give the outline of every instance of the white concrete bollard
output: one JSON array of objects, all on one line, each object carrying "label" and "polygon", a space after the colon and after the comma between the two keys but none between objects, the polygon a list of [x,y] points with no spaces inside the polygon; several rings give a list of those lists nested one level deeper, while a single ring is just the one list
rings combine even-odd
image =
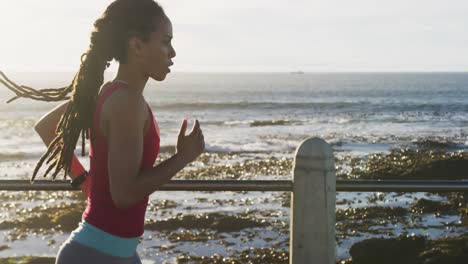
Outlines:
[{"label": "white concrete bollard", "polygon": [[335,245],[335,211],[336,189],[336,180],[332,147],[321,138],[308,138],[302,142],[296,151],[293,170],[293,191],[291,194],[290,264],[334,264],[336,252]]}]

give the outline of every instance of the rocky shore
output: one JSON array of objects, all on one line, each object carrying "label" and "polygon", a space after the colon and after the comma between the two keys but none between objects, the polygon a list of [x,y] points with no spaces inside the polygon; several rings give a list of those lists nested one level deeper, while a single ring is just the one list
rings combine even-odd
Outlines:
[{"label": "rocky shore", "polygon": [[[343,264],[392,263],[451,264],[468,263],[468,205],[466,193],[444,193],[415,196],[409,193],[359,193],[352,196],[339,196],[337,200],[336,222],[337,246],[341,247],[353,241],[349,249],[349,257],[336,261]],[[233,207],[254,207],[249,210],[230,213],[225,211],[211,211],[201,212],[175,199],[154,199],[149,203],[148,212],[159,216],[145,220],[145,230],[161,239],[166,239],[168,244],[156,246],[150,249],[175,254],[177,263],[289,263],[289,215],[284,215],[290,208],[290,193],[272,193],[270,197],[259,199],[226,197],[220,196],[215,199],[196,197],[194,201],[197,205],[216,208]],[[468,179],[468,152],[458,149],[457,144],[447,142],[443,143],[422,140],[404,148],[395,148],[386,153],[376,153],[361,157],[350,157],[336,160],[338,179],[418,180],[455,180]],[[7,252],[15,241],[27,240],[32,236],[43,236],[48,238],[38,242],[53,246],[60,244],[50,234],[71,232],[79,223],[85,203],[78,192],[31,192],[0,192],[1,209],[5,214],[0,219],[0,230],[4,235],[4,241],[0,241],[0,252]],[[277,179],[288,179],[292,168],[292,157],[279,158],[274,156],[237,153],[206,153],[197,160],[194,165],[178,175],[176,179],[256,179],[267,176]],[[263,239],[268,246],[251,247],[244,249],[237,248],[230,250],[228,254],[211,254],[202,256],[181,250],[176,246],[185,243],[210,243],[227,248],[237,246],[229,238],[236,238],[245,243],[254,241],[263,229],[275,235]],[[53,258],[37,257],[0,258],[0,263],[54,263]],[[412,234],[411,230],[453,230],[453,235],[434,238],[418,234]],[[428,224],[427,219],[448,219],[441,224]],[[255,208],[262,205],[268,206],[268,210]],[[347,172],[344,167],[352,167]]]}]

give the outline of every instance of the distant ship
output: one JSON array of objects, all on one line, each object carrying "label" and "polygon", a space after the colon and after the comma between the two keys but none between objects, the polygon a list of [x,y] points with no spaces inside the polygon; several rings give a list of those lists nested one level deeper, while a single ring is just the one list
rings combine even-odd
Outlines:
[{"label": "distant ship", "polygon": [[300,75],[305,73],[302,71],[292,71],[294,72],[290,72],[290,74],[294,74],[297,75],[295,74]]}]

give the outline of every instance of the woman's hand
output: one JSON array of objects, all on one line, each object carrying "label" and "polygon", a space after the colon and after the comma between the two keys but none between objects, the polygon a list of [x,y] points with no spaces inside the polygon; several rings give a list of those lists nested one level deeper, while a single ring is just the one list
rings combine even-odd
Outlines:
[{"label": "woman's hand", "polygon": [[205,148],[204,137],[202,132],[200,128],[200,124],[198,120],[195,120],[192,130],[189,135],[186,136],[187,122],[185,118],[182,123],[178,137],[176,148],[176,153],[181,156],[186,163],[189,163],[193,161],[203,152]]}]

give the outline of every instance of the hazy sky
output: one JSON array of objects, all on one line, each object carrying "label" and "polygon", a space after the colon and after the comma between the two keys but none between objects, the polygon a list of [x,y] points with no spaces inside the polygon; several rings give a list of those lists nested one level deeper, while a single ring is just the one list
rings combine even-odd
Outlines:
[{"label": "hazy sky", "polygon": [[[297,71],[464,71],[468,71],[468,0],[340,0],[197,0],[165,0],[160,2],[173,22],[174,28],[173,44],[177,52],[173,71]],[[87,49],[92,25],[111,0],[16,0],[12,1],[0,0],[1,9],[0,22],[2,33],[0,48],[0,71],[75,71],[79,64],[80,55]]]}]

